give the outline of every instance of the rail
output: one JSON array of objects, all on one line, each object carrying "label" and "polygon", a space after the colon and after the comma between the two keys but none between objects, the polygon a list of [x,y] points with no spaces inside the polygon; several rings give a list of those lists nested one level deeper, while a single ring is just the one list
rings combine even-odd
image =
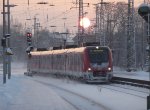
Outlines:
[{"label": "rail", "polygon": [[128,78],[118,77],[113,77],[111,82],[114,83],[125,84],[135,86],[142,87],[150,89],[150,81],[143,80],[135,79]]}]

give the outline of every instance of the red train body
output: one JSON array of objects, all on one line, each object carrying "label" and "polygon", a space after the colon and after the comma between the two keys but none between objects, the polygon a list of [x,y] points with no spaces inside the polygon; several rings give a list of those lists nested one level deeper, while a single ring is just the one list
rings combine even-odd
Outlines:
[{"label": "red train body", "polygon": [[59,74],[73,76],[78,78],[82,78],[86,81],[97,81],[102,80],[106,81],[111,80],[113,74],[112,73],[113,69],[112,60],[112,54],[110,49],[108,47],[92,46],[89,46],[85,47],[76,48],[66,49],[57,50],[45,51],[38,51],[29,53],[31,54],[31,55],[28,60],[28,70],[31,72],[47,73],[52,74]]}]

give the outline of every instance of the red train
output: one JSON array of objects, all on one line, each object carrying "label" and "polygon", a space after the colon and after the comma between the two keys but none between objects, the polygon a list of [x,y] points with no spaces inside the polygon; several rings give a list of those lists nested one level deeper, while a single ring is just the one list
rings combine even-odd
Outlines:
[{"label": "red train", "polygon": [[93,46],[89,46],[85,47],[75,48],[56,50],[44,51],[41,51],[31,52],[28,61],[28,71],[30,71],[30,73],[34,73],[36,72],[41,73],[58,74],[72,76],[77,78],[81,78],[86,81],[88,82],[101,81],[107,81],[111,80],[112,76],[113,76],[112,71],[113,71],[112,58],[112,53],[109,47]]}]

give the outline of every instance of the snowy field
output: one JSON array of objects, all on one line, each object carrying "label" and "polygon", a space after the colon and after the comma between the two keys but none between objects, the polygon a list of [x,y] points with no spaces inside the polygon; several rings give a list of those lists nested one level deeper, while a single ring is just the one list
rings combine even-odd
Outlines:
[{"label": "snowy field", "polygon": [[[17,63],[12,65],[12,76],[11,80],[7,80],[7,84],[2,84],[2,71],[0,71],[0,110],[146,110],[147,105],[146,100],[147,95],[148,97],[149,91],[147,89],[128,86],[117,85],[113,84],[105,85],[107,84],[100,84],[96,85],[86,84],[79,82],[63,78],[56,78],[48,76],[38,76],[28,77],[23,75],[23,74],[26,70],[26,65],[24,64]],[[145,72],[138,72],[138,74],[132,74],[132,76],[141,77],[147,77],[142,74],[149,74]],[[117,75],[122,75],[120,74],[124,71],[115,71]],[[126,73],[123,75],[128,76],[129,73]],[[139,74],[140,76],[137,75]]]}]

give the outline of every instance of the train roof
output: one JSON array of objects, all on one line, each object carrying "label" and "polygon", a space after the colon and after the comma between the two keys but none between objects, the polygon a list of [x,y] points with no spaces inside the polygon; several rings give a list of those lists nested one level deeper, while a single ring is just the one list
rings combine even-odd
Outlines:
[{"label": "train roof", "polygon": [[[33,55],[43,55],[56,54],[61,54],[68,53],[66,54],[74,52],[81,53],[85,50],[85,48],[98,47],[94,46],[87,46],[85,47],[74,48],[64,49],[56,50],[42,51],[34,51],[30,53]],[[105,46],[98,46],[103,48],[108,48],[109,50],[109,47]]]},{"label": "train roof", "polygon": [[81,47],[79,48],[74,48],[64,49],[56,50],[42,51],[35,51],[30,53],[33,55],[41,55],[44,54],[42,55],[55,54],[62,54],[66,53],[79,52],[83,52],[86,47]]}]

